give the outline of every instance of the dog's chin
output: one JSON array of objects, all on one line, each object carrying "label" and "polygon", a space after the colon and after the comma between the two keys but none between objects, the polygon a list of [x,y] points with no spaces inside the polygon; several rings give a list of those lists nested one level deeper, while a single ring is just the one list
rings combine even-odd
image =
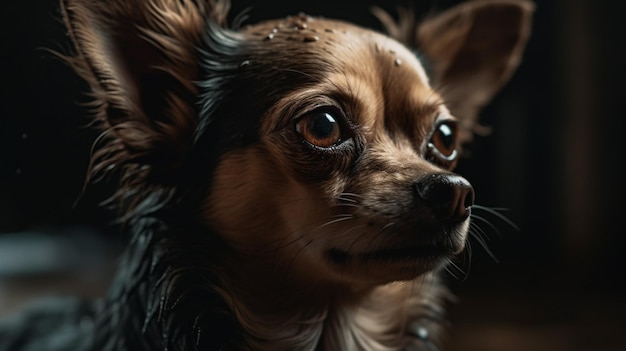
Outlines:
[{"label": "dog's chin", "polygon": [[464,249],[466,236],[466,226],[462,226],[456,230],[447,230],[445,235],[436,240],[417,242],[413,240],[388,240],[393,242],[376,248],[371,247],[361,251],[352,249],[348,250],[337,247],[332,247],[325,251],[325,259],[332,269],[339,273],[343,279],[374,283],[384,283],[403,280],[412,280],[424,274],[438,270],[444,266]]},{"label": "dog's chin", "polygon": [[385,283],[393,281],[412,280],[422,275],[439,269],[450,261],[457,252],[447,247],[431,246],[420,246],[403,248],[378,250],[355,253],[336,248],[326,251],[326,259],[333,268],[339,272],[343,279],[375,283]]}]

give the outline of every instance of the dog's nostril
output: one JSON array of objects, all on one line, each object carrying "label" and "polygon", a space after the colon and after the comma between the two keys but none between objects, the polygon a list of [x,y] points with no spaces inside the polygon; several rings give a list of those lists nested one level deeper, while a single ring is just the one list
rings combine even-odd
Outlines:
[{"label": "dog's nostril", "polygon": [[441,181],[439,175],[433,175],[415,184],[415,187],[420,198],[424,200],[429,203],[436,204],[440,204],[445,203],[451,200],[454,194],[454,189],[446,182]]},{"label": "dog's nostril", "polygon": [[435,215],[437,220],[448,220],[455,221],[464,220],[469,214],[468,208],[474,204],[474,192],[472,187],[468,181],[462,177],[454,174],[441,173],[439,174],[433,174],[423,178],[414,185],[414,190],[418,199],[430,208]]}]

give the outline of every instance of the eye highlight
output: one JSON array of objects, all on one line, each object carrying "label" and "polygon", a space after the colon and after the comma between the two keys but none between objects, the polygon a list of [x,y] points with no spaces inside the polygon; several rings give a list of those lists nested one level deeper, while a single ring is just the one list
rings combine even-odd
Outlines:
[{"label": "eye highlight", "polygon": [[438,123],[427,145],[427,156],[428,160],[436,164],[446,167],[456,160],[458,153],[456,149],[457,125],[454,120],[445,120]]},{"label": "eye highlight", "polygon": [[329,148],[338,144],[342,141],[342,131],[338,120],[334,117],[332,113],[326,110],[316,110],[305,114],[298,119],[296,123],[296,130],[306,141],[315,146],[322,148]]}]

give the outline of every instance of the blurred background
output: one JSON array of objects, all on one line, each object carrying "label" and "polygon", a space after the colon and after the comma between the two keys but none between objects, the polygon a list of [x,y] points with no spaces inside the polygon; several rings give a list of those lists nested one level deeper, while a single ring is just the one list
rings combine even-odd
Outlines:
[{"label": "blurred background", "polygon": [[[449,306],[450,328],[449,351],[626,351],[626,262],[623,255],[626,233],[623,222],[626,218],[623,144],[626,115],[626,26],[620,1],[537,1],[532,36],[518,72],[482,114],[482,124],[493,127],[493,134],[477,138],[457,170],[475,186],[478,204],[497,209],[520,228],[516,230],[490,213],[479,212],[498,228],[497,232],[487,227],[489,253],[472,240],[472,258],[458,263],[463,272],[453,269],[448,280],[458,300]],[[97,136],[87,125],[84,86],[64,63],[49,53],[44,48],[68,52],[69,42],[59,18],[56,0],[22,0],[2,3],[2,21],[0,119],[0,316],[14,311],[33,298],[55,294],[102,295],[124,241],[111,224],[113,214],[97,204],[105,198],[111,184],[104,183],[83,189],[91,144]],[[240,1],[233,4],[235,14],[251,6],[250,22],[302,12],[347,20],[376,29],[381,27],[368,8],[375,4],[395,14],[394,1]],[[417,0],[411,4],[422,13],[444,9],[461,1]]]}]

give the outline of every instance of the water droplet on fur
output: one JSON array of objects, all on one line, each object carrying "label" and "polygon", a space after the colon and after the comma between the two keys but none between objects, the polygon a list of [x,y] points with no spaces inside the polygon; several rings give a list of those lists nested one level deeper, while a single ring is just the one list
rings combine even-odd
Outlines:
[{"label": "water droplet on fur", "polygon": [[249,65],[250,65],[250,61],[248,60],[244,60],[246,61],[241,62],[240,67],[241,68],[245,67]]},{"label": "water droplet on fur", "polygon": [[402,60],[397,58],[394,62],[396,66],[400,66],[402,64]]},{"label": "water droplet on fur", "polygon": [[304,38],[304,42],[314,42],[319,40],[319,37],[314,35],[306,35]]},{"label": "water droplet on fur", "polygon": [[301,22],[294,22],[294,26],[299,30],[303,30],[307,28],[309,26],[305,23]]},{"label": "water droplet on fur", "polygon": [[272,33],[277,33],[278,31],[278,27],[277,29],[276,27],[272,29]]},{"label": "water droplet on fur", "polygon": [[267,35],[264,40],[270,40],[274,38],[274,34],[272,33],[271,33]]}]

